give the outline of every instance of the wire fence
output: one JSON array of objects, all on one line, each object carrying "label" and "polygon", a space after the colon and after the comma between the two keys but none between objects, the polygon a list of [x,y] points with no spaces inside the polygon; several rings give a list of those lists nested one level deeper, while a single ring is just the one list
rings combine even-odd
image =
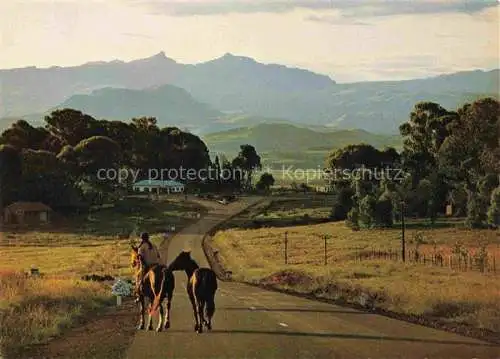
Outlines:
[{"label": "wire fence", "polygon": [[303,243],[299,240],[291,239],[285,233],[284,240],[277,251],[282,253],[285,264],[333,265],[340,260],[351,260],[358,262],[377,260],[400,262],[445,268],[455,271],[468,272],[478,272],[483,273],[498,274],[497,267],[499,262],[498,253],[490,253],[476,249],[461,249],[459,253],[453,253],[432,252],[415,249],[406,249],[404,253],[404,259],[402,249],[353,248],[349,249],[346,248],[342,249],[336,248],[334,243],[330,242],[329,237],[325,236],[314,245]]},{"label": "wire fence", "polygon": [[[477,271],[483,273],[497,273],[497,266],[498,260],[495,255],[485,254],[478,254],[473,251],[463,252],[459,254],[423,253],[416,250],[409,250],[405,252],[405,262],[408,263],[420,264],[439,267],[448,268],[455,271]],[[394,250],[356,250],[353,258],[355,261],[380,260],[403,261],[402,255],[402,251]]]}]

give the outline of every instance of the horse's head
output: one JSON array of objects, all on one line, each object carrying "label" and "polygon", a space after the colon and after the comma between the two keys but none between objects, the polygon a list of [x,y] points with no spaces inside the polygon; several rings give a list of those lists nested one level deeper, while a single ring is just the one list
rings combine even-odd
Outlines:
[{"label": "horse's head", "polygon": [[173,271],[180,270],[184,270],[192,267],[194,262],[194,261],[191,256],[191,252],[189,251],[182,251],[172,262],[169,266],[168,268]]}]

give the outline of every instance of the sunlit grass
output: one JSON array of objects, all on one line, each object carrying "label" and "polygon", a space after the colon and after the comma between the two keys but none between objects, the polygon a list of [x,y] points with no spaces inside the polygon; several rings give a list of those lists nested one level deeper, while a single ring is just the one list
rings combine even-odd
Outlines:
[{"label": "sunlit grass", "polygon": [[43,342],[46,339],[60,334],[63,329],[69,326],[86,312],[92,311],[110,303],[110,293],[106,287],[97,283],[80,281],[76,279],[64,278],[30,278],[19,272],[3,271],[0,275],[0,290],[2,294],[0,301],[0,317],[2,325],[0,331],[0,344],[7,353],[22,348],[27,345]]},{"label": "sunlit grass", "polygon": [[[356,253],[371,249],[398,251],[400,247],[399,229],[352,231],[341,222],[317,225],[247,230],[232,229],[217,233],[212,243],[225,267],[233,272],[233,278],[254,283],[271,283],[276,286],[291,288],[300,292],[311,292],[331,298],[339,295],[338,285],[346,290],[342,296],[349,296],[348,292],[359,288],[377,298],[377,306],[391,311],[439,318],[444,321],[467,323],[479,327],[500,331],[500,269],[497,267],[497,274],[474,271],[461,272],[442,267],[388,260],[356,260]],[[454,228],[422,230],[427,244],[422,244],[419,249],[430,254],[437,250],[445,254],[450,253],[455,241],[461,241],[467,248],[476,248],[480,242],[488,243],[489,254],[500,257],[498,232],[487,230],[469,230]],[[418,230],[408,230],[406,234],[410,249],[416,245],[411,242]],[[285,231],[288,238],[288,264],[285,266],[284,247]],[[328,235],[327,246],[327,266],[324,265],[324,235]],[[353,300],[358,298],[343,298]]]}]

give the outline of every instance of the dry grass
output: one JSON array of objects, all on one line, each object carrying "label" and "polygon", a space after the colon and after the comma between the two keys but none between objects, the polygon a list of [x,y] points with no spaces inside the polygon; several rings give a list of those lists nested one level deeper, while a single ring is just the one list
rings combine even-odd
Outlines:
[{"label": "dry grass", "polygon": [[[91,217],[85,216],[67,219],[64,226],[56,228],[12,230],[5,228],[0,234],[0,251],[2,255],[2,271],[0,275],[0,285],[1,347],[7,352],[18,350],[26,345],[42,342],[48,338],[57,335],[77,319],[86,314],[113,302],[109,283],[105,284],[80,280],[81,276],[94,274],[126,277],[132,275],[130,264],[130,239],[126,238],[128,234],[137,235],[141,231],[146,230],[153,234],[152,239],[158,246],[163,239],[160,231],[173,224],[178,231],[193,220],[193,214],[200,210],[199,206],[184,202],[167,202],[150,204],[143,201],[129,201],[126,206],[118,209],[116,207],[94,212]],[[37,267],[43,275],[40,279],[25,276],[32,266]]]},{"label": "dry grass", "polygon": [[0,344],[7,355],[14,352],[16,353],[25,346],[42,342],[49,338],[60,334],[63,329],[70,326],[79,318],[87,312],[95,310],[110,303],[109,290],[97,283],[80,281],[76,279],[62,278],[49,278],[45,279],[29,278],[22,273],[5,271],[0,274],[0,287],[2,294],[0,305],[0,317],[1,321],[0,338]]},{"label": "dry grass", "polygon": [[311,218],[327,218],[330,214],[333,202],[333,196],[329,195],[322,195],[312,194],[300,199],[294,199],[274,200],[266,210],[266,211],[255,216],[255,219],[260,220],[275,220],[298,219],[307,216]]},{"label": "dry grass", "polygon": [[[500,267],[496,273],[461,272],[439,267],[385,260],[372,260],[356,261],[356,253],[365,250],[399,250],[399,231],[395,229],[352,232],[341,222],[308,226],[244,230],[232,229],[216,234],[212,243],[219,252],[219,257],[225,267],[233,272],[233,278],[254,283],[270,283],[276,286],[290,288],[300,292],[311,292],[332,298],[340,296],[347,300],[357,301],[360,291],[369,294],[380,308],[396,312],[438,318],[446,322],[463,323],[500,332]],[[420,245],[428,251],[440,250],[447,253],[458,239],[467,247],[477,247],[480,240],[489,243],[488,250],[500,259],[500,239],[498,231],[480,230],[467,230],[455,228],[442,228],[422,231],[429,244]],[[288,265],[284,264],[284,232],[288,231]],[[329,235],[327,259],[329,264],[324,266],[324,234]],[[407,230],[407,238],[411,239],[418,230]]]}]

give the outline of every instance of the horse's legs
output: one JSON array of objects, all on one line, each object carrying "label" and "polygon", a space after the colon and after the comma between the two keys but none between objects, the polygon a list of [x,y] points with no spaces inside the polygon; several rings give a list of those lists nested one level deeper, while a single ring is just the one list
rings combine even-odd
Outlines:
[{"label": "horse's legs", "polygon": [[195,331],[198,332],[200,324],[198,317],[197,305],[196,300],[192,291],[188,289],[188,292],[189,298],[191,302],[195,319]]},{"label": "horse's legs", "polygon": [[140,330],[144,329],[144,309],[145,305],[144,300],[144,296],[142,295],[140,295],[138,299],[139,299],[140,315],[140,320],[137,329]]},{"label": "horse's legs", "polygon": [[214,296],[210,296],[206,303],[207,320],[206,324],[208,329],[211,330],[212,328],[211,321],[213,316],[215,312],[215,307]]},{"label": "horse's legs", "polygon": [[159,315],[158,322],[157,326],[156,331],[159,332],[163,329],[163,322],[165,317],[164,308],[162,303],[160,303],[159,310]]},{"label": "horse's legs", "polygon": [[164,323],[164,329],[166,329],[170,328],[170,314],[173,291],[167,294],[166,312],[166,315]]},{"label": "horse's legs", "polygon": [[152,319],[152,313],[149,312],[151,311],[154,298],[150,298],[149,302],[148,319],[147,330],[153,330]]},{"label": "horse's legs", "polygon": [[204,316],[205,299],[197,298],[197,307],[199,320],[198,333],[202,333],[203,331],[203,324],[206,323]]}]

